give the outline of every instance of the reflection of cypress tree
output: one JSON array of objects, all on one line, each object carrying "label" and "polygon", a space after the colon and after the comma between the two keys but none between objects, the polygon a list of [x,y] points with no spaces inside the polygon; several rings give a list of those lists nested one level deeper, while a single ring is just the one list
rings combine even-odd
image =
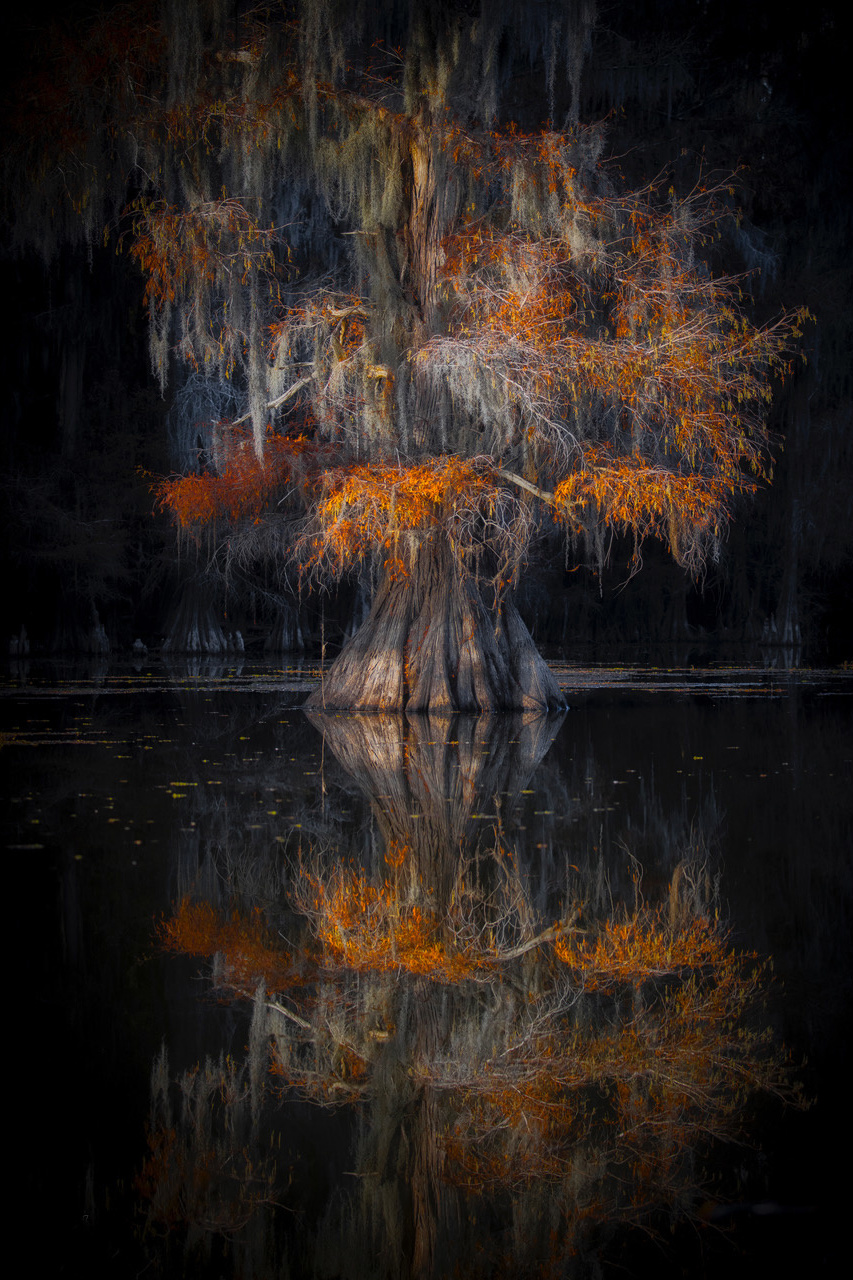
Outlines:
[{"label": "reflection of cypress tree", "polygon": [[[408,873],[418,877],[424,887],[429,886],[440,911],[445,908],[457,874],[460,852],[471,860],[479,849],[494,846],[494,825],[500,826],[501,814],[510,812],[533,772],[550,747],[563,720],[563,715],[502,717],[498,723],[491,717],[459,716],[448,722],[443,718],[363,715],[343,718],[309,713],[309,717],[346,771],[370,799],[385,846],[386,861],[404,857]],[[494,816],[492,822],[483,822],[482,811]]]},{"label": "reflection of cypress tree", "polygon": [[[357,1108],[358,1132],[349,1179],[333,1198],[317,1228],[309,1274],[344,1277],[469,1275],[538,1274],[542,1266],[562,1267],[621,1224],[650,1224],[658,1211],[693,1212],[708,1147],[742,1132],[746,1104],[757,1089],[793,1098],[781,1060],[755,1022],[764,973],[754,956],[735,953],[709,907],[702,867],[669,852],[674,871],[661,904],[603,908],[593,883],[584,906],[574,897],[563,902],[559,924],[534,909],[536,895],[502,825],[553,734],[550,721],[518,721],[510,732],[488,720],[438,722],[354,717],[319,721],[332,752],[369,795],[386,845],[386,867],[369,873],[305,846],[291,864],[290,904],[303,926],[288,930],[288,949],[259,913],[225,919],[202,904],[185,903],[160,934],[171,950],[222,955],[217,969],[224,991],[249,996],[259,976],[270,993],[256,998],[252,1077],[257,1081],[264,1041],[282,1087],[328,1105]],[[484,811],[501,815],[486,824],[475,815]]]}]

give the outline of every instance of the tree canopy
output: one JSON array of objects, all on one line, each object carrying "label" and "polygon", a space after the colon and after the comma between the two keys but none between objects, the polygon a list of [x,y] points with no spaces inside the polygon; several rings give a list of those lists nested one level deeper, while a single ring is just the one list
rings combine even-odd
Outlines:
[{"label": "tree canopy", "polygon": [[[295,558],[304,574],[336,578],[374,560],[391,584],[412,583],[425,548],[499,613],[544,520],[603,559],[613,532],[633,536],[635,564],[644,538],[654,534],[693,573],[717,555],[736,501],[770,473],[766,420],[774,382],[788,367],[803,311],[753,324],[739,277],[714,272],[721,221],[734,216],[732,184],[700,170],[691,190],[678,192],[666,174],[630,191],[604,157],[605,130],[576,118],[584,54],[596,15],[594,2],[465,4],[342,5],[330,0],[249,6],[172,2],[117,6],[56,29],[18,110],[17,144],[7,155],[7,184],[23,193],[16,231],[51,255],[62,241],[106,237],[142,271],[152,362],[163,389],[172,382],[174,453],[183,473],[158,484],[159,502],[192,532],[213,524],[230,528],[229,556]],[[407,685],[412,628],[428,594],[422,583],[406,623],[400,681]],[[533,69],[545,94],[522,90]],[[431,677],[425,703],[439,696]],[[482,688],[472,706],[491,702]]]}]

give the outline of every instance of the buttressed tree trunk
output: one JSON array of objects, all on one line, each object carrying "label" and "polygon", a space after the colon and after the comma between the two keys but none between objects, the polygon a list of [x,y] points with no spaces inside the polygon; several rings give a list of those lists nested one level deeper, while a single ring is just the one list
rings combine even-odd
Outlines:
[{"label": "buttressed tree trunk", "polygon": [[445,713],[559,710],[566,706],[561,692],[514,605],[506,599],[490,610],[475,579],[461,569],[444,536],[427,534],[416,543],[407,569],[397,562],[385,570],[369,616],[332,665],[322,683],[305,704],[310,708]]}]

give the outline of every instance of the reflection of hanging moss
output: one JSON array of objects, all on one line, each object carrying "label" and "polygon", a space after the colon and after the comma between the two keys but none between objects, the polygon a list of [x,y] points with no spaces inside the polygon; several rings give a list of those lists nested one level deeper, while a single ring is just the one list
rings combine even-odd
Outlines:
[{"label": "reflection of hanging moss", "polygon": [[251,1222],[253,1256],[273,1255],[271,1211],[286,1193],[291,1177],[290,1168],[279,1169],[281,1133],[259,1131],[256,1093],[263,1083],[244,1065],[238,1065],[230,1058],[208,1059],[176,1080],[181,1102],[175,1108],[165,1047],[153,1065],[151,1112],[147,1136],[148,1152],[134,1185],[146,1209],[142,1240],[150,1245],[153,1237],[167,1237],[166,1256],[169,1274],[203,1274],[206,1267],[215,1267],[225,1240],[238,1248]]},{"label": "reflection of hanging moss", "polygon": [[[325,881],[322,861],[296,869],[292,902],[307,913],[311,939],[292,956],[255,934],[247,921],[218,919],[204,904],[183,907],[164,929],[172,949],[223,951],[216,972],[227,990],[247,995],[248,967],[266,979],[271,994],[256,1005],[260,1041],[271,1043],[273,1070],[282,1084],[324,1104],[365,1101],[359,1170],[364,1180],[335,1230],[363,1239],[378,1190],[370,1180],[402,1179],[421,1207],[393,1199],[419,1252],[440,1228],[423,1219],[429,1204],[440,1217],[447,1202],[489,1195],[528,1214],[530,1197],[543,1182],[552,1186],[551,1213],[562,1253],[580,1247],[593,1224],[645,1222],[660,1207],[689,1214],[702,1180],[702,1159],[711,1144],[740,1135],[747,1101],[758,1090],[797,1100],[782,1057],[754,1021],[767,973],[755,956],[734,951],[717,921],[693,913],[686,888],[678,911],[672,903],[691,878],[678,869],[667,905],[577,922],[580,908],[567,906],[561,929],[520,908],[521,880],[504,875],[502,893],[477,891],[475,876],[464,907],[467,930],[461,943],[454,895],[443,919],[417,908],[417,880],[405,877],[405,896],[396,895],[392,877],[377,885],[341,870]],[[501,902],[529,941],[502,952],[496,944]],[[410,1275],[429,1274],[426,1256]]]},{"label": "reflection of hanging moss", "polygon": [[370,798],[383,846],[360,863],[343,860],[338,842],[317,839],[286,848],[286,903],[267,895],[264,911],[253,911],[246,893],[239,914],[185,900],[160,932],[171,951],[216,957],[212,976],[223,998],[255,996],[249,1072],[256,1082],[271,1069],[283,1101],[297,1096],[352,1115],[358,1134],[347,1168],[357,1175],[328,1200],[322,1222],[300,1229],[299,1248],[317,1231],[305,1274],[375,1277],[534,1275],[552,1266],[558,1274],[619,1225],[649,1227],[660,1212],[687,1218],[695,1212],[709,1155],[717,1144],[744,1135],[749,1100],[758,1092],[798,1102],[783,1056],[763,1029],[760,1009],[768,972],[754,954],[736,951],[718,917],[718,888],[704,832],[669,820],[654,829],[673,838],[664,858],[670,871],[645,892],[636,859],[620,906],[616,885],[602,887],[596,857],[564,869],[562,902],[529,864],[514,840],[512,813],[552,738],[549,719],[520,719],[498,729],[488,721],[323,716],[324,743]]}]

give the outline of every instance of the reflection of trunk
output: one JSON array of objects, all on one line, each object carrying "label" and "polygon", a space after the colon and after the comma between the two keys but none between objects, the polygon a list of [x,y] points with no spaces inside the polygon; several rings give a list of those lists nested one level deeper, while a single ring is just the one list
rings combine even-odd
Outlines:
[{"label": "reflection of trunk", "polygon": [[446,541],[437,538],[424,540],[414,552],[411,570],[404,577],[386,571],[368,618],[331,667],[322,687],[308,699],[308,708],[427,711],[443,713],[557,709],[565,706],[558,687],[513,604],[505,601],[498,612],[487,609],[475,580],[462,574]]},{"label": "reflection of trunk", "polygon": [[440,1141],[441,1125],[435,1092],[425,1089],[412,1122],[414,1131],[411,1136],[412,1156],[409,1186],[411,1197],[412,1220],[411,1237],[413,1243],[411,1272],[413,1277],[429,1277],[435,1274],[436,1249],[442,1200],[451,1200],[450,1196],[442,1194],[443,1147]]},{"label": "reflection of trunk", "polygon": [[405,849],[408,867],[434,892],[439,908],[444,908],[456,877],[459,854],[472,858],[485,839],[490,850],[495,842],[492,822],[484,822],[480,813],[508,815],[556,736],[563,717],[538,715],[504,718],[460,716],[454,721],[426,716],[356,716],[344,718],[313,713],[309,717],[339,761],[370,799],[389,855]]}]

